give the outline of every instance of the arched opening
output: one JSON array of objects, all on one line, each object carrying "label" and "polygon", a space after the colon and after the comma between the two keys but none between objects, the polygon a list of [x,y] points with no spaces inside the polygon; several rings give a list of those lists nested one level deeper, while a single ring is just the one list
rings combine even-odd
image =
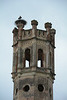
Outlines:
[{"label": "arched opening", "polygon": [[26,49],[25,52],[25,66],[27,69],[30,65],[30,49]]},{"label": "arched opening", "polygon": [[43,50],[42,49],[38,49],[38,67],[43,67]]}]

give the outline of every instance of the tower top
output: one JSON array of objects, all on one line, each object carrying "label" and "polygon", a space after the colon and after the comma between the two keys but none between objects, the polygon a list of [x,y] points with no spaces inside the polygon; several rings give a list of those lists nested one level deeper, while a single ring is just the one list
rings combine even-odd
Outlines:
[{"label": "tower top", "polygon": [[45,28],[52,28],[52,24],[48,22],[46,23],[45,24]]},{"label": "tower top", "polygon": [[31,25],[36,25],[37,27],[38,23],[37,20],[32,20],[31,23]]},{"label": "tower top", "polygon": [[18,20],[15,21],[16,26],[19,27],[21,25],[24,27],[25,26],[27,22],[23,19],[22,19],[21,15],[18,19]]}]

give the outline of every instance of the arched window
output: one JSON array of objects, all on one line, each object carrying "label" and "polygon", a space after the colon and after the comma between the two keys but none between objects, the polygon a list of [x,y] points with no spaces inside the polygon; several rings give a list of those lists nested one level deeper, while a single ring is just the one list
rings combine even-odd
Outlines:
[{"label": "arched window", "polygon": [[25,52],[25,66],[27,69],[30,65],[30,49],[26,49]]},{"label": "arched window", "polygon": [[43,67],[43,50],[42,49],[38,49],[38,67]]}]

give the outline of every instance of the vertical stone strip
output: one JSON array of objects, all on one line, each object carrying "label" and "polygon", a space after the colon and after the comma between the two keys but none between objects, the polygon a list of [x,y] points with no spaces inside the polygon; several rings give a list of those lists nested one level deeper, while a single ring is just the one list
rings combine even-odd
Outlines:
[{"label": "vertical stone strip", "polygon": [[22,61],[22,68],[26,67],[25,66],[25,50],[23,50]]},{"label": "vertical stone strip", "polygon": [[55,73],[54,64],[54,51],[53,49],[52,56],[52,67],[53,73]]},{"label": "vertical stone strip", "polygon": [[46,56],[43,52],[43,66],[45,69],[46,65]]},{"label": "vertical stone strip", "polygon": [[37,66],[37,52],[36,43],[34,43],[33,46],[32,59],[32,66],[35,66],[33,67]]},{"label": "vertical stone strip", "polygon": [[49,51],[47,54],[47,65],[49,69],[49,61],[50,63],[49,59],[50,61],[49,56]]},{"label": "vertical stone strip", "polygon": [[13,53],[13,70],[12,68],[13,72],[15,72],[15,68],[16,62],[16,53]]},{"label": "vertical stone strip", "polygon": [[18,68],[22,68],[22,48],[19,48],[18,51]]},{"label": "vertical stone strip", "polygon": [[33,55],[32,57],[33,51],[33,46],[31,46],[30,53],[30,67],[34,66],[32,65],[33,61]]},{"label": "vertical stone strip", "polygon": [[16,54],[16,66],[15,69],[17,73],[18,61],[18,51]]}]

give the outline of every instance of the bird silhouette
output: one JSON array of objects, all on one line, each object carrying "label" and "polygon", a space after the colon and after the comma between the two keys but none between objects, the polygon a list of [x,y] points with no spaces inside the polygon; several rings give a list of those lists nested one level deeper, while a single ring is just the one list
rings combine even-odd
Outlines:
[{"label": "bird silhouette", "polygon": [[22,17],[21,16],[17,19],[21,19]]}]

